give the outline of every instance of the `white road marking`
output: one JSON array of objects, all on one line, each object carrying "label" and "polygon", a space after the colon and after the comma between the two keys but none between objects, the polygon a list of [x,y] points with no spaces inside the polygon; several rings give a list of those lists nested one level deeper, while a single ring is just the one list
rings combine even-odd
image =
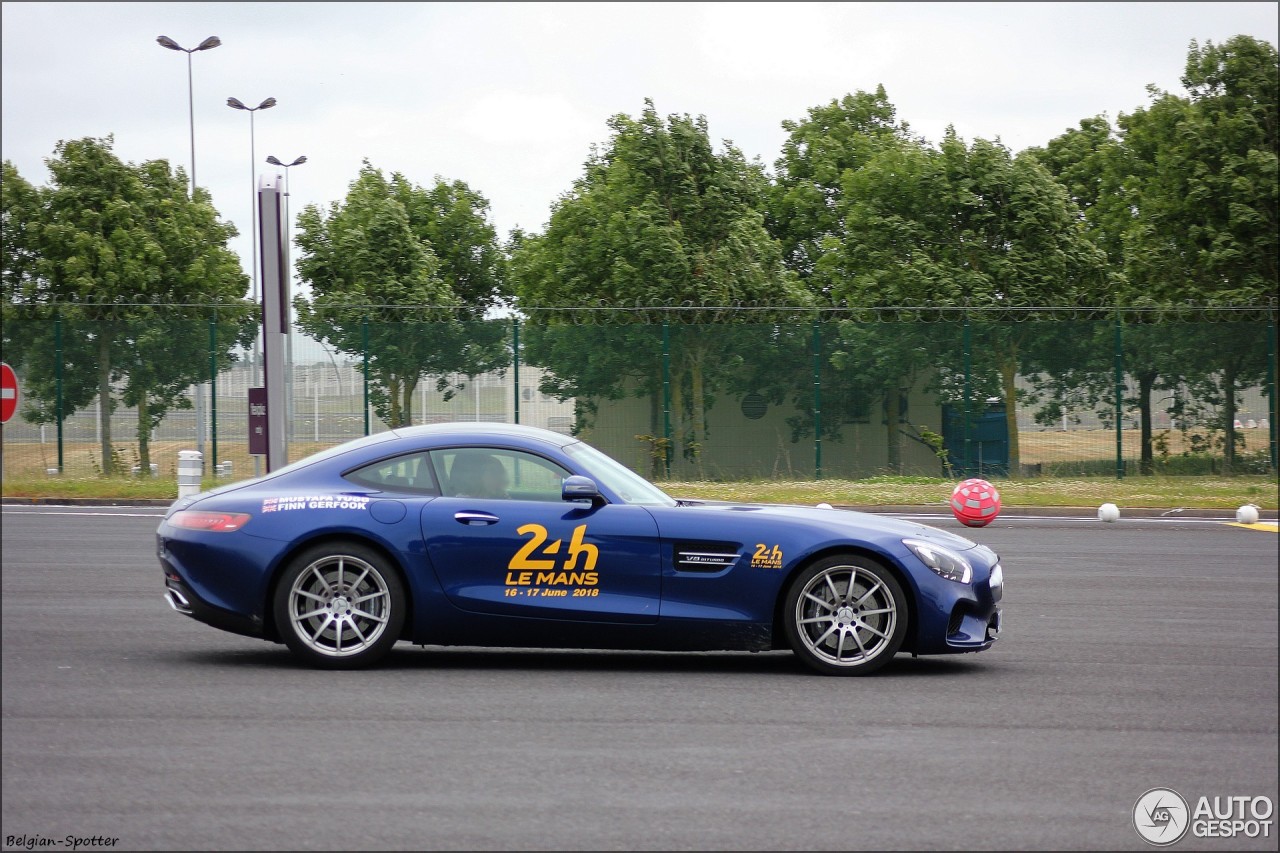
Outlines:
[{"label": "white road marking", "polygon": [[58,515],[77,516],[140,517],[155,518],[164,517],[165,509],[151,512],[111,511],[95,511],[102,508],[89,508],[83,511],[76,507],[70,506],[60,507],[56,505],[44,505],[40,508],[27,505],[20,505],[6,504],[1,507],[5,512],[14,512],[18,514]]}]

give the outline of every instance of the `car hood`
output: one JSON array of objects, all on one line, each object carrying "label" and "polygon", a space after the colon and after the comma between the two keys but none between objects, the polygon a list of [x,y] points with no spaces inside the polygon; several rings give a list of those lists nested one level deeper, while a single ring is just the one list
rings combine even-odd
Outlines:
[{"label": "car hood", "polygon": [[743,504],[700,502],[699,511],[751,514],[761,518],[783,518],[809,523],[829,531],[847,530],[852,534],[864,535],[870,530],[897,537],[926,540],[956,551],[964,551],[978,547],[977,543],[962,536],[931,526],[879,514],[791,505],[769,504]]}]

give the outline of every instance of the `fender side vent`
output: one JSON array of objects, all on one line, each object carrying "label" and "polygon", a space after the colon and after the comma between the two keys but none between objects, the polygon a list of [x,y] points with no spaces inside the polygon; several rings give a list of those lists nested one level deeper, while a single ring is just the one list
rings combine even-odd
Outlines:
[{"label": "fender side vent", "polygon": [[687,572],[718,573],[734,566],[740,557],[740,544],[727,542],[694,541],[674,542],[673,563],[677,571]]}]

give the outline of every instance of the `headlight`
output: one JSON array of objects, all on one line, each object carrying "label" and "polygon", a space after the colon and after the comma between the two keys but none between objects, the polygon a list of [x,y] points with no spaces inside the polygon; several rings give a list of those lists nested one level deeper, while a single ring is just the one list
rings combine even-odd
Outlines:
[{"label": "headlight", "polygon": [[905,538],[902,543],[909,549],[928,567],[943,578],[967,584],[972,577],[972,568],[969,562],[961,555],[944,547],[925,541]]}]

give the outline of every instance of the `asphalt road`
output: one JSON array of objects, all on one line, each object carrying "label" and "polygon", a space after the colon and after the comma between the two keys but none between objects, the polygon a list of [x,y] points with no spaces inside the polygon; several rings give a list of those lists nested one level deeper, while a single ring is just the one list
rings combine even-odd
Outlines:
[{"label": "asphalt road", "polygon": [[[157,510],[21,507],[3,511],[3,829],[5,848],[68,849],[66,838],[115,840],[114,849],[1041,849],[1145,849],[1131,822],[1134,803],[1147,789],[1167,785],[1187,798],[1277,795],[1277,535],[1198,520],[1005,519],[968,534],[1002,554],[1007,585],[1005,635],[991,652],[955,658],[899,659],[871,679],[812,676],[790,655],[515,652],[398,647],[387,666],[365,673],[325,673],[298,668],[282,647],[219,632],[173,613],[163,601],[153,542]],[[1183,839],[1174,849],[1276,849],[1274,813],[1268,839]]]}]

